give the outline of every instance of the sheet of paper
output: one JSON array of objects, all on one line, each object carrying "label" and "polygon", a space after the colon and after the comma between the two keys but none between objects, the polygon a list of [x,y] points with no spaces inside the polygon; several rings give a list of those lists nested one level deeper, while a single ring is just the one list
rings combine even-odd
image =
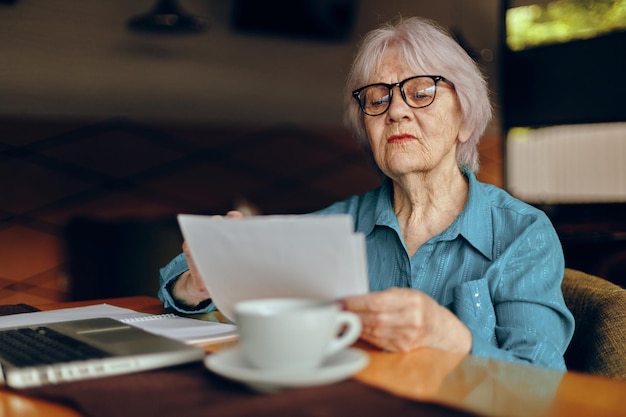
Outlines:
[{"label": "sheet of paper", "polygon": [[89,306],[11,315],[0,317],[0,329],[5,328],[93,318],[107,317],[122,321],[150,332],[182,341],[190,344],[194,343],[215,342],[235,339],[238,335],[236,326],[229,324],[213,322],[171,315],[153,315],[140,312],[107,304],[99,304]]},{"label": "sheet of paper", "polygon": [[281,297],[299,297],[332,300],[351,295],[367,293],[368,289],[366,256],[364,235],[353,232],[353,219],[348,215],[314,216],[291,215],[287,216],[261,216],[236,219],[194,215],[179,215],[178,220],[192,256],[218,309],[231,320],[235,321],[233,307],[236,302],[247,299]]}]

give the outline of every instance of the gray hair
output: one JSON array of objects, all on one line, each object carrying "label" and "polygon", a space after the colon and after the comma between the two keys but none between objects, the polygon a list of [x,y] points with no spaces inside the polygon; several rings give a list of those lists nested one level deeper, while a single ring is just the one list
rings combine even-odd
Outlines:
[{"label": "gray hair", "polygon": [[492,117],[492,111],[487,84],[478,66],[472,59],[450,35],[447,31],[432,21],[417,16],[388,23],[370,32],[364,37],[358,50],[346,83],[344,110],[344,117],[347,127],[352,130],[357,140],[371,157],[372,152],[365,129],[364,116],[350,92],[370,82],[371,77],[378,68],[387,49],[392,46],[398,47],[401,57],[416,74],[441,75],[453,82],[460,105],[463,121],[470,132],[469,139],[457,147],[456,158],[458,166],[465,166],[473,172],[478,172],[479,160],[477,145]]}]

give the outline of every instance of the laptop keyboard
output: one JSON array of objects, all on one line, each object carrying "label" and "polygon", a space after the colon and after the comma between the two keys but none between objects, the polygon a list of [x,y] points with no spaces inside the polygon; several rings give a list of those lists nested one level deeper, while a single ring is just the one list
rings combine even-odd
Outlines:
[{"label": "laptop keyboard", "polygon": [[0,331],[0,356],[14,365],[20,367],[43,365],[65,362],[103,358],[110,355],[85,343],[62,334],[44,326],[41,326],[35,329],[25,328]]}]

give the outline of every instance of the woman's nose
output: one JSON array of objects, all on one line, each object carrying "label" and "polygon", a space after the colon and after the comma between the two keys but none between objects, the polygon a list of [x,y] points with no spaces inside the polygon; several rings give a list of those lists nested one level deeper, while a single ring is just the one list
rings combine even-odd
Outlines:
[{"label": "woman's nose", "polygon": [[393,92],[392,97],[387,113],[387,117],[391,120],[400,120],[400,119],[412,117],[413,113],[411,108],[407,104],[403,98],[400,89],[396,85]]}]

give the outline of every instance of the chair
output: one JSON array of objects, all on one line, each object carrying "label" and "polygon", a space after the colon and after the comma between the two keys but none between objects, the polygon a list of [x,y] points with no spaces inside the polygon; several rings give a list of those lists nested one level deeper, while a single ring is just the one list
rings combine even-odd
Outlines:
[{"label": "chair", "polygon": [[576,323],[576,329],[571,343],[565,354],[565,360],[569,370],[577,371],[619,379],[626,380],[626,290],[602,278],[576,270],[566,268],[562,288],[566,304],[574,316]]}]

